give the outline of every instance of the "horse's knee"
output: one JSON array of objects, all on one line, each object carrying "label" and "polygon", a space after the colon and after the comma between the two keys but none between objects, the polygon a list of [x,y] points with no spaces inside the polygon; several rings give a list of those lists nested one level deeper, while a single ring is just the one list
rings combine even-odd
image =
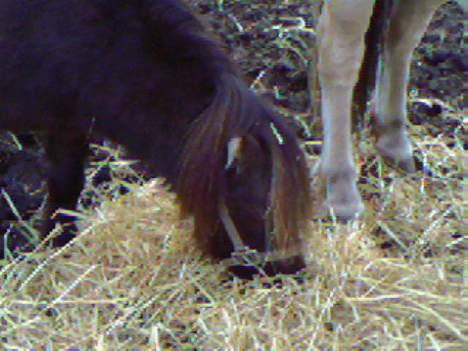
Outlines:
[{"label": "horse's knee", "polygon": [[354,47],[345,47],[337,43],[329,42],[334,40],[324,37],[321,44],[319,44],[319,57],[317,67],[322,88],[326,88],[332,86],[349,87],[351,90],[357,81],[359,71],[364,51],[364,43],[356,40]]}]

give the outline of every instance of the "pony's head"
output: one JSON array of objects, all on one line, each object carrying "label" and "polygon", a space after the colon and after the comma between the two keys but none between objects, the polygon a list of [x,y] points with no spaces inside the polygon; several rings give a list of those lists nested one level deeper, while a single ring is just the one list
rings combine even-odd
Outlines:
[{"label": "pony's head", "polygon": [[230,267],[238,276],[248,277],[262,270],[267,274],[296,272],[304,267],[300,235],[305,225],[309,207],[309,185],[307,169],[303,154],[293,134],[265,103],[233,75],[223,79],[211,104],[197,120],[188,137],[182,162],[178,191],[183,213],[195,215],[195,235],[202,248],[214,257],[221,259],[231,259]]}]

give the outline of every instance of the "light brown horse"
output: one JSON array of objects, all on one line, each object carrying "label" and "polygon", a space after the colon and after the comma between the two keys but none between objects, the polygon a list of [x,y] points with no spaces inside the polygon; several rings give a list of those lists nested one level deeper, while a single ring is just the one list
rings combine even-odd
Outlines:
[{"label": "light brown horse", "polygon": [[[377,144],[378,151],[388,162],[410,173],[415,170],[411,144],[405,124],[407,123],[407,90],[411,60],[413,51],[421,39],[435,10],[446,1],[442,0],[410,0],[398,1],[376,0],[325,0],[319,23],[319,56],[318,69],[321,86],[323,131],[324,139],[319,172],[326,182],[327,197],[324,208],[340,219],[353,219],[363,211],[363,205],[356,183],[356,168],[353,160],[351,130],[351,112],[354,87],[358,81],[361,66],[365,52],[365,38],[373,13],[380,6],[384,6],[388,9],[382,21],[387,24],[382,36],[382,44],[375,84],[375,105]],[[468,5],[468,1],[459,1],[466,11]]]}]

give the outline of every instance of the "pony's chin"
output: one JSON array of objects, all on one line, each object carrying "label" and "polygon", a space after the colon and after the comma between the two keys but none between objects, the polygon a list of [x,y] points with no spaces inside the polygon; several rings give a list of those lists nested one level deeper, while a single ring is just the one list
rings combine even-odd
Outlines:
[{"label": "pony's chin", "polygon": [[297,255],[286,259],[267,262],[261,267],[253,265],[247,265],[238,264],[229,266],[229,271],[239,278],[251,280],[257,275],[270,276],[275,276],[280,274],[284,274],[288,275],[295,274],[303,270],[306,266],[304,259],[302,255]]}]

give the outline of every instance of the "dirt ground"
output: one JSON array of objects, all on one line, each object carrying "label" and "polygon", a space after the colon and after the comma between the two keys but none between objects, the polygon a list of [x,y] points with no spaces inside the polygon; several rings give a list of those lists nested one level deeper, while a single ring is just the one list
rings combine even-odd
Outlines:
[{"label": "dirt ground", "polygon": [[[245,77],[257,91],[271,100],[283,114],[289,117],[303,139],[311,141],[320,139],[317,111],[317,101],[311,101],[309,94],[308,72],[314,72],[314,51],[317,8],[311,0],[300,0],[292,2],[281,0],[255,1],[248,0],[234,1],[190,0],[190,4],[221,39],[229,53],[239,65]],[[463,49],[464,13],[455,3],[448,3],[438,11],[414,57],[410,87],[411,104],[410,109],[410,119],[412,123],[430,125],[430,131],[436,135],[450,135],[463,122],[458,119],[444,118],[444,111],[453,108],[463,109],[464,104],[463,95],[466,61]],[[30,218],[42,206],[44,195],[44,177],[47,167],[36,137],[22,134],[17,141],[9,134],[3,134],[0,140],[0,187],[2,191],[0,198],[0,232],[9,234],[12,242],[19,235],[15,225],[19,215],[24,219]],[[308,148],[309,152],[317,154],[320,149]],[[3,233],[0,237],[0,246],[3,247]]]},{"label": "dirt ground", "polygon": [[[315,50],[315,27],[319,8],[313,1],[305,0],[291,2],[282,0],[256,1],[222,1],[222,6],[217,6],[211,0],[191,0],[192,4],[204,17],[209,25],[222,39],[231,55],[239,64],[245,76],[259,92],[271,97],[275,105],[287,109],[289,113],[304,116],[309,124],[318,117],[310,114],[309,107],[314,103],[309,100],[307,70],[314,71]],[[459,108],[463,107],[463,90],[466,61],[463,48],[464,38],[463,10],[454,2],[449,2],[437,11],[420,45],[415,52],[410,85],[410,94],[430,99],[437,99],[446,104]],[[445,124],[423,116],[435,117],[440,114],[443,107],[435,102],[435,105],[422,107],[418,104],[412,105],[410,118],[413,123],[434,123],[442,129]],[[451,130],[451,124],[445,126]]]}]

